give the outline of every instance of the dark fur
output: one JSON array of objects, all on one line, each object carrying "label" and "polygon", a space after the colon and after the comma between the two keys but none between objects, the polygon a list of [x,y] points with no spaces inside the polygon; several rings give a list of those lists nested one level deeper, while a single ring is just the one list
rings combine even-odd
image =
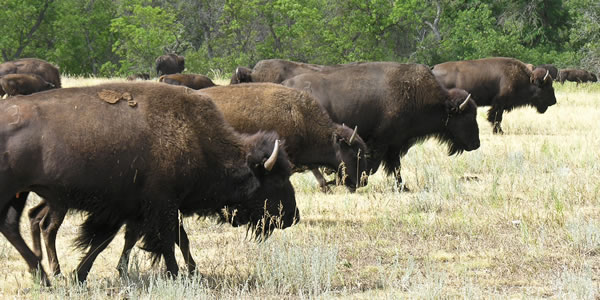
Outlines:
[{"label": "dark fur", "polygon": [[[34,58],[24,58],[19,60],[5,62],[0,65],[0,76],[11,74],[34,74],[40,77],[47,82],[51,83],[56,88],[61,88],[61,83],[60,74],[58,68],[51,64],[43,60]],[[0,92],[3,96],[5,94],[1,91]]]},{"label": "dark fur", "polygon": [[597,77],[592,73],[585,70],[579,69],[561,69],[559,75],[559,80],[562,85],[566,81],[577,82],[577,86],[580,83],[591,82],[597,82]]},{"label": "dark fur", "polygon": [[262,130],[274,130],[285,140],[285,147],[291,161],[295,166],[297,171],[304,171],[309,168],[326,167],[336,170],[340,169],[338,175],[343,176],[340,164],[345,164],[347,179],[342,181],[349,189],[353,190],[360,185],[360,175],[366,171],[366,160],[365,155],[368,149],[359,135],[352,144],[348,143],[353,131],[348,127],[335,124],[321,108],[316,100],[309,94],[301,91],[270,83],[258,83],[216,87],[203,90],[199,93],[209,96],[224,114],[226,121],[234,127],[239,132],[252,133]]},{"label": "dark fur", "polygon": [[555,82],[556,80],[557,82],[559,72],[557,68],[554,65],[550,64],[542,64],[535,67],[540,68],[541,68],[545,69],[550,72],[550,74]]},{"label": "dark fur", "polygon": [[434,66],[433,72],[439,81],[447,88],[461,88],[471,93],[478,106],[492,106],[488,112],[488,121],[492,123],[494,133],[503,133],[500,125],[504,111],[510,111],[515,108],[523,106],[535,106],[540,114],[544,112],[557,102],[552,85],[552,79],[549,75],[544,82],[545,69],[530,71],[524,63],[516,59],[499,57],[465,61],[447,62]]},{"label": "dark fur", "polygon": [[179,73],[183,72],[185,68],[185,61],[184,57],[174,54],[168,54],[158,57],[155,62],[157,75],[158,76]]},{"label": "dark fur", "polygon": [[[456,89],[448,91],[438,83],[428,67],[421,65],[386,62],[360,63],[348,65],[338,69],[317,73],[306,73],[283,82],[284,85],[307,91],[317,98],[335,123],[344,123],[351,127],[358,126],[358,132],[369,148],[368,168],[375,172],[382,162],[387,173],[394,173],[400,166],[400,158],[417,142],[428,137],[438,137],[449,145],[450,153],[458,153],[462,150],[473,150],[479,147],[478,127],[476,121],[476,105],[472,100],[465,111],[459,111],[457,107],[468,96],[465,91]],[[398,173],[397,178],[400,183],[401,179]]]},{"label": "dark fur", "polygon": [[212,80],[206,76],[202,75],[192,74],[172,74],[170,75],[164,75],[159,78],[159,82],[163,82],[168,84],[185,86],[189,88],[197,90],[201,89],[215,86]]},{"label": "dark fur", "polygon": [[39,76],[35,74],[9,74],[0,76],[0,96],[4,96],[5,93],[9,96],[23,95],[27,95],[38,92],[55,88],[54,84],[48,82]]},{"label": "dark fur", "polygon": [[[277,162],[271,171],[265,170],[262,164],[271,154],[277,134],[260,132],[250,136],[239,136],[224,120],[222,115],[208,97],[191,94],[180,88],[151,83],[129,83],[57,90],[25,96],[18,96],[0,105],[0,147],[5,156],[0,172],[0,212],[15,210],[17,216],[23,211],[14,196],[20,192],[33,191],[45,198],[50,208],[83,210],[88,214],[77,243],[90,249],[77,269],[78,280],[84,280],[96,256],[105,248],[123,223],[139,229],[145,247],[157,257],[164,257],[169,273],[176,275],[178,268],[173,255],[173,245],[177,240],[178,210],[186,215],[201,212],[205,215],[222,215],[223,210],[237,209],[236,218],[227,220],[235,226],[246,225],[256,229],[255,234],[268,233],[278,225],[284,228],[293,224],[298,218],[293,189],[289,181],[291,169],[285,151],[280,150]],[[26,246],[19,242],[20,235],[13,234],[15,225],[5,222],[15,218],[4,212],[0,230],[21,253],[30,266],[38,267],[39,261]],[[117,94],[130,93],[137,105],[131,108],[125,100],[109,105],[100,95],[107,90]],[[281,223],[276,224],[272,219],[263,219],[262,215],[278,216],[280,211],[284,214]]]},{"label": "dark fur", "polygon": [[230,81],[230,85],[235,84],[247,82],[252,82],[251,76],[252,70],[248,68],[244,67],[238,67],[234,72]]}]

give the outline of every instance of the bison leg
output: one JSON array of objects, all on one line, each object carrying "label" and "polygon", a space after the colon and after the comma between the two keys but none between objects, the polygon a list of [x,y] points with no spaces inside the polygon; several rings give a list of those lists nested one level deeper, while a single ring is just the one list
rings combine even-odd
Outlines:
[{"label": "bison leg", "polygon": [[[34,207],[29,210],[28,215],[30,222],[31,233],[32,241],[32,248],[33,253],[37,256],[40,261],[43,259],[43,255],[41,243],[41,232],[40,223],[46,214],[48,209],[47,203],[43,199],[38,205]],[[24,197],[24,194],[20,195]]]},{"label": "bison leg", "polygon": [[183,223],[179,221],[179,228],[178,237],[176,240],[176,242],[179,247],[187,267],[190,275],[194,273],[196,269],[196,264],[191,254],[190,247],[190,243],[186,231],[184,230]]},{"label": "bison leg", "polygon": [[121,223],[115,224],[99,224],[88,218],[84,224],[84,234],[89,235],[93,235],[89,244],[89,249],[85,256],[82,259],[76,270],[76,274],[78,282],[84,282],[86,279],[96,258],[109,244],[117,233],[121,226]]},{"label": "bison leg", "polygon": [[47,212],[43,218],[40,227],[43,234],[47,252],[49,264],[51,271],[54,276],[59,275],[61,272],[56,249],[56,239],[58,231],[61,225],[64,220],[67,210],[52,207],[48,207]]},{"label": "bison leg", "polygon": [[121,254],[117,268],[119,272],[120,277],[125,277],[128,272],[128,267],[130,254],[132,249],[135,245],[139,237],[139,231],[137,227],[132,224],[127,224],[125,234],[125,241],[122,253]]},{"label": "bison leg", "polygon": [[327,192],[329,191],[328,184],[322,173],[320,172],[318,168],[313,168],[315,169],[311,169],[311,171],[319,184],[320,187],[322,192]]},{"label": "bison leg", "polygon": [[488,116],[487,117],[488,121],[492,124],[493,128],[493,133],[496,134],[502,134],[504,133],[500,125],[502,120],[503,110],[502,108],[497,108],[499,107],[492,106],[488,112]]},{"label": "bison leg", "polygon": [[19,198],[13,195],[13,198],[7,206],[0,213],[0,231],[17,250],[26,261],[32,274],[39,274],[41,283],[46,286],[50,286],[50,283],[46,274],[41,264],[41,260],[32,252],[23,239],[20,233],[19,226],[20,218],[24,209],[28,193],[22,193]]}]

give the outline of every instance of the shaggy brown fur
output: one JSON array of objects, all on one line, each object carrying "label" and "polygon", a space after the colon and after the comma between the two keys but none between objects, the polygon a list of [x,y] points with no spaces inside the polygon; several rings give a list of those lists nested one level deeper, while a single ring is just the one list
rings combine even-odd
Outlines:
[{"label": "shaggy brown fur", "polygon": [[558,81],[558,74],[559,74],[558,70],[554,65],[550,64],[542,64],[535,67],[537,68],[541,68],[545,69],[550,72],[549,74],[551,75],[554,81]]},{"label": "shaggy brown fur", "polygon": [[[222,115],[208,97],[190,93],[185,89],[152,83],[121,83],[49,91],[26,96],[19,96],[0,104],[0,152],[6,153],[0,173],[0,213],[12,209],[14,213],[0,215],[0,230],[20,252],[34,271],[41,262],[21,240],[17,221],[23,209],[14,196],[20,192],[33,191],[45,198],[51,210],[77,209],[87,212],[87,218],[82,226],[78,246],[90,248],[77,269],[78,280],[85,280],[94,260],[124,223],[140,233],[146,249],[152,252],[156,258],[164,257],[169,272],[176,276],[178,269],[173,253],[173,245],[177,240],[178,210],[185,214],[217,215],[236,226],[247,224],[257,234],[272,232],[275,225],[271,219],[263,219],[263,215],[278,216],[283,213],[281,225],[284,229],[299,219],[293,189],[289,181],[291,169],[285,151],[281,150],[273,169],[267,171],[262,163],[272,154],[277,134],[260,132],[252,136],[239,136],[224,120]],[[110,104],[103,99],[104,91],[131,95],[138,105],[131,107],[125,100]],[[222,212],[237,210],[236,220],[229,217]]]},{"label": "shaggy brown fur", "polygon": [[234,72],[230,81],[230,85],[235,84],[247,82],[252,82],[251,76],[252,70],[248,68],[244,67],[238,67]]},{"label": "shaggy brown fur", "polygon": [[472,94],[478,106],[492,106],[488,112],[488,121],[492,123],[494,133],[503,133],[500,125],[504,111],[509,111],[515,108],[528,105],[535,106],[539,113],[545,112],[548,107],[556,104],[556,99],[552,85],[553,78],[549,76],[544,80],[537,80],[537,75],[530,71],[526,65],[520,61],[512,58],[497,57],[476,60],[448,62],[434,66],[433,72],[439,81],[447,88],[460,88],[466,90]]},{"label": "shaggy brown fur", "polygon": [[138,74],[134,74],[127,77],[127,80],[131,81],[139,79],[142,80],[148,80],[150,79],[150,75],[147,73],[136,73]]},{"label": "shaggy brown fur", "polygon": [[30,74],[34,74],[39,76],[46,81],[54,85],[55,88],[61,88],[61,82],[60,75],[59,71],[57,67],[43,60],[34,58],[25,58],[6,62],[0,64],[0,76],[8,74],[22,74],[26,73]]},{"label": "shaggy brown fur", "polygon": [[212,80],[206,76],[202,75],[194,74],[172,74],[168,75],[164,75],[159,78],[159,82],[161,82],[173,85],[180,85],[185,86],[189,88],[197,90],[201,89],[215,86]]},{"label": "shaggy brown fur", "polygon": [[48,82],[39,76],[35,74],[8,74],[6,75],[0,76],[0,96],[4,96],[5,93],[9,96],[23,95],[27,95],[38,92],[50,89],[55,88],[54,84]]},{"label": "shaggy brown fur", "polygon": [[[467,97],[467,92],[460,90],[448,91],[438,83],[428,67],[421,65],[384,62],[351,64],[338,69],[322,72],[306,73],[285,81],[281,84],[307,91],[313,95],[328,113],[334,122],[347,124],[351,127],[358,126],[358,132],[369,148],[371,156],[368,160],[368,168],[375,172],[382,161],[388,173],[395,173],[400,164],[400,159],[416,141],[435,135],[443,142],[448,142],[451,154],[467,150],[472,150],[479,147],[478,127],[475,119],[476,107],[472,101],[462,110],[456,109]],[[399,184],[402,178],[397,174]]]},{"label": "shaggy brown fur", "polygon": [[[301,91],[270,83],[257,83],[218,87],[203,90],[199,93],[209,96],[223,113],[227,122],[240,132],[253,133],[262,130],[275,130],[285,141],[285,147],[291,161],[296,167],[297,171],[323,166],[339,171],[339,176],[343,176],[342,170],[347,178],[342,181],[349,189],[353,190],[360,185],[360,175],[366,171],[366,161],[365,156],[367,148],[359,135],[351,145],[349,141],[353,132],[350,128],[333,123],[329,117],[310,94]],[[340,168],[341,164],[345,165],[345,171]]]}]

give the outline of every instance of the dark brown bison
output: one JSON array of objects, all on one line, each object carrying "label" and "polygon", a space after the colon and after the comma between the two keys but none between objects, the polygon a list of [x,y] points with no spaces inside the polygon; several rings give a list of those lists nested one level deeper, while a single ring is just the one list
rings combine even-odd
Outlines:
[{"label": "dark brown bison", "polygon": [[240,71],[239,75],[237,75],[237,79],[238,83],[247,82],[265,82],[280,83],[285,80],[304,73],[311,72],[319,72],[330,68],[334,68],[335,66],[330,67],[321,65],[309,64],[279,59],[268,59],[259,61],[254,67],[249,75],[247,73],[247,69],[237,69],[236,74]]},{"label": "dark brown bison", "polygon": [[562,85],[566,81],[577,82],[576,86],[580,83],[591,82],[597,82],[597,77],[592,73],[585,70],[579,69],[561,69],[559,73],[559,80]]},{"label": "dark brown bison", "polygon": [[456,89],[447,90],[438,83],[427,66],[414,64],[402,64],[391,62],[375,62],[348,65],[341,69],[324,72],[306,73],[284,81],[283,85],[305,90],[315,96],[334,122],[346,124],[350,126],[358,126],[358,133],[364,139],[370,152],[367,159],[369,171],[376,172],[382,162],[387,174],[394,173],[398,183],[403,184],[399,170],[401,157],[417,142],[433,136],[440,141],[448,144],[450,154],[477,149],[480,144],[476,119],[476,104],[464,90]]},{"label": "dark brown bison", "polygon": [[184,57],[174,54],[166,54],[168,55],[163,55],[157,58],[155,62],[156,68],[157,76],[172,74],[179,73],[183,72],[185,68],[185,61]]},{"label": "dark brown bison", "polygon": [[46,81],[54,85],[55,88],[61,88],[61,81],[60,74],[58,68],[51,64],[43,60],[35,58],[24,58],[19,60],[5,62],[0,65],[0,76],[8,74],[25,74],[23,73],[33,74],[37,75]]},{"label": "dark brown bison", "polygon": [[168,75],[164,75],[159,78],[159,82],[161,82],[173,85],[178,85],[185,86],[189,88],[197,90],[201,89],[215,86],[212,80],[206,76],[202,75],[192,74],[172,74]]},{"label": "dark brown bison", "polygon": [[471,93],[478,106],[491,106],[487,119],[493,124],[493,133],[503,133],[501,126],[503,112],[523,106],[534,106],[539,113],[544,113],[548,107],[556,104],[556,99],[552,85],[552,78],[547,70],[543,69],[529,70],[525,64],[518,60],[511,58],[503,58],[499,57],[465,61],[447,62],[434,66],[433,73],[446,88],[461,88]]},{"label": "dark brown bison", "polygon": [[[335,124],[312,96],[305,92],[275,84],[267,83],[258,83],[216,87],[203,90],[199,93],[209,96],[223,113],[227,122],[233,126],[235,130],[244,133],[252,133],[262,130],[275,130],[285,141],[285,148],[296,171],[303,171],[321,166],[336,170],[339,179],[346,187],[352,191],[361,185],[360,179],[363,172],[367,171],[366,153],[367,147],[361,138],[353,130],[346,126]],[[317,177],[322,188],[326,188],[322,177]]]},{"label": "dark brown bison", "polygon": [[126,79],[130,81],[138,80],[148,80],[150,79],[150,75],[147,73],[136,73],[138,74],[133,74],[127,77]]},{"label": "dark brown bison", "polygon": [[6,93],[8,96],[23,95],[27,95],[38,92],[50,89],[55,88],[54,84],[46,81],[38,75],[34,74],[8,74],[6,75],[0,76],[0,96],[4,96]]},{"label": "dark brown bison", "polygon": [[548,70],[551,77],[552,75],[553,80],[556,81],[558,80],[558,76],[559,72],[557,68],[554,65],[550,64],[543,64],[536,66],[538,68],[542,68],[547,70],[547,72]]},{"label": "dark brown bison", "polygon": [[247,82],[252,82],[251,75],[252,71],[253,70],[245,67],[237,67],[230,81],[230,84],[235,84]]},{"label": "dark brown bison", "polygon": [[[337,170],[338,176],[345,185],[352,191],[361,184],[360,177],[366,170],[366,145],[354,131],[345,126],[333,123],[314,98],[305,92],[270,83],[258,83],[216,87],[202,90],[201,94],[210,97],[216,105],[224,114],[225,120],[239,132],[246,133],[254,133],[263,130],[274,130],[286,141],[284,146],[295,171],[301,171],[322,166]],[[58,209],[50,210],[44,201],[37,206],[31,209],[29,214],[32,231],[34,253],[40,258],[42,253],[40,235],[43,233],[51,269],[54,274],[61,273],[55,246],[56,234],[67,211]],[[129,257],[128,253],[138,239],[134,228],[127,226],[126,241],[119,262],[118,269],[120,274],[126,274]],[[195,263],[189,252],[189,243],[184,230],[180,228],[181,239],[180,248],[189,270],[193,271]],[[325,181],[320,181],[321,186],[325,188]]]},{"label": "dark brown bison", "polygon": [[33,272],[39,269],[45,282],[48,278],[40,265],[40,260],[25,244],[19,232],[19,220],[26,199],[19,193],[34,192],[44,198],[50,210],[71,209],[88,212],[77,245],[90,249],[77,268],[77,279],[84,281],[95,258],[108,244],[124,223],[144,240],[144,248],[152,252],[156,259],[164,258],[169,273],[176,276],[178,269],[172,247],[178,240],[178,210],[184,214],[215,215],[234,226],[247,225],[256,236],[267,235],[276,227],[283,228],[293,225],[298,219],[294,191],[289,180],[291,169],[286,152],[277,146],[278,135],[273,132],[259,132],[252,135],[239,135],[225,121],[222,114],[208,97],[191,93],[185,89],[152,83],[122,83],[48,91],[27,96],[19,96],[0,104],[0,149],[5,153],[0,171],[0,221],[0,230],[22,255]]}]

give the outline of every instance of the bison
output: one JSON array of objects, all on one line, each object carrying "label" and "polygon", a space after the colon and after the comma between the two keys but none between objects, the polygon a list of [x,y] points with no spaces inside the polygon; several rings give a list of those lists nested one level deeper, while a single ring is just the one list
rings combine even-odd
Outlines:
[{"label": "bison", "polygon": [[443,86],[447,88],[458,88],[463,89],[471,93],[478,106],[491,106],[487,118],[493,127],[493,133],[503,133],[501,126],[503,112],[527,105],[536,107],[538,113],[544,113],[548,107],[557,103],[552,83],[553,80],[548,71],[540,68],[530,71],[524,63],[516,59],[496,57],[483,59],[442,63],[433,67],[433,73]]},{"label": "bison", "polygon": [[391,62],[354,63],[338,69],[324,72],[305,73],[284,81],[283,85],[305,90],[315,96],[334,122],[346,124],[352,126],[358,126],[358,133],[364,140],[370,152],[367,157],[368,169],[375,173],[382,162],[387,174],[394,174],[398,184],[403,185],[399,170],[401,157],[417,142],[432,137],[448,145],[450,154],[477,149],[480,145],[475,103],[464,90],[456,89],[448,90],[440,85],[427,66],[416,64],[403,64]]},{"label": "bison", "polygon": [[559,73],[559,80],[562,85],[566,81],[577,82],[576,86],[580,83],[591,82],[597,82],[597,77],[592,73],[585,70],[579,69],[561,69]]},{"label": "bison", "polygon": [[557,68],[554,65],[550,64],[540,64],[542,65],[538,65],[537,68],[541,68],[547,70],[554,81],[557,81],[559,72]]},{"label": "bison", "polygon": [[164,75],[159,78],[159,82],[163,82],[167,84],[185,86],[189,88],[197,90],[201,89],[215,86],[212,80],[206,76],[202,75],[192,74],[171,74],[169,75]]},{"label": "bison", "polygon": [[47,82],[52,84],[54,88],[61,88],[61,80],[58,68],[51,64],[43,60],[35,58],[25,58],[6,62],[0,64],[0,77],[9,74],[35,74]]},{"label": "bison", "polygon": [[[343,125],[334,124],[312,96],[305,92],[270,83],[257,83],[215,87],[202,90],[200,94],[208,96],[224,114],[225,120],[239,132],[246,133],[253,133],[263,130],[274,130],[286,141],[284,146],[295,171],[303,171],[309,168],[324,166],[338,170],[338,175],[346,186],[352,191],[361,184],[361,174],[366,171],[366,145],[354,131]],[[66,211],[58,209],[49,210],[46,203],[43,201],[29,211],[34,250],[37,256],[41,257],[41,248],[40,235],[43,233],[52,272],[57,275],[60,271],[55,245],[56,234],[64,218]],[[130,250],[137,240],[137,234],[132,227],[128,225],[126,233],[126,240],[118,268],[120,274],[125,274]],[[189,252],[189,243],[184,230],[179,228],[182,241],[180,248],[190,270],[194,269],[195,263]],[[321,186],[325,187],[324,179],[318,177]]]},{"label": "bison", "polygon": [[237,67],[235,71],[231,78],[230,83],[230,85],[247,82],[252,82],[251,75],[252,71],[253,70],[245,67]]},{"label": "bison", "polygon": [[[337,66],[326,66],[313,64],[309,64],[279,59],[268,59],[259,61],[254,67],[248,75],[248,68],[240,68],[236,69],[236,74],[234,74],[237,83],[248,82],[265,82],[280,83],[285,80],[304,73],[313,72],[319,72],[328,69],[334,68]],[[233,77],[231,83],[234,83]]]},{"label": "bison", "polygon": [[184,57],[174,54],[168,54],[158,57],[155,62],[157,75],[158,76],[179,73],[183,72],[185,68],[185,61]]},{"label": "bison", "polygon": [[0,76],[0,96],[4,96],[6,93],[8,96],[23,95],[27,95],[38,92],[50,89],[55,88],[55,85],[51,83],[46,81],[38,75],[34,74],[9,74]]},{"label": "bison", "polygon": [[0,104],[0,150],[5,153],[0,170],[0,221],[0,230],[22,255],[33,272],[39,269],[43,280],[47,284],[47,276],[40,264],[40,260],[24,243],[19,231],[19,221],[26,199],[18,193],[34,192],[44,198],[50,210],[72,209],[87,212],[77,244],[89,250],[77,268],[77,279],[84,281],[95,258],[108,244],[124,223],[144,240],[144,248],[152,252],[155,260],[163,257],[170,274],[177,275],[178,269],[172,247],[178,240],[178,210],[185,215],[218,216],[220,220],[236,226],[247,225],[256,236],[267,236],[276,228],[285,228],[300,220],[293,188],[289,180],[291,168],[286,152],[278,147],[279,136],[274,132],[261,131],[251,135],[239,135],[225,121],[222,114],[208,97],[189,93],[184,89],[153,83],[118,83],[79,88],[71,88],[17,97]]}]

